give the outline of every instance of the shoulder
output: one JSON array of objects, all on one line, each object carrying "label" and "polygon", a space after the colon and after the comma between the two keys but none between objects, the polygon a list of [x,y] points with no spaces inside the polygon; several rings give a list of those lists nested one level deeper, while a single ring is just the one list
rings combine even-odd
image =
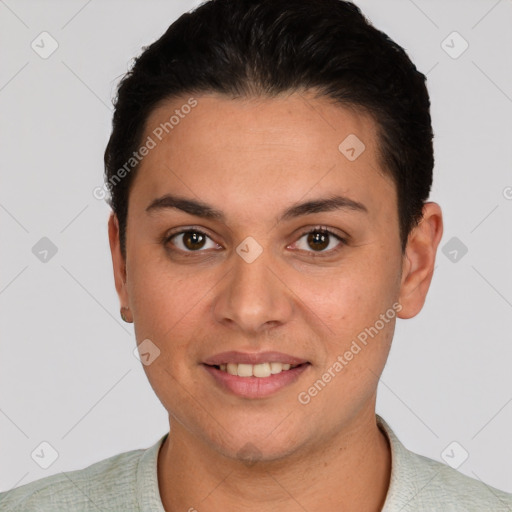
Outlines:
[{"label": "shoulder", "polygon": [[446,465],[423,456],[410,452],[409,459],[409,466],[421,485],[416,487],[410,510],[418,510],[418,506],[426,510],[441,506],[443,510],[449,512],[462,511],[467,512],[487,510],[508,512],[512,512],[512,494],[507,493],[490,486],[479,480],[469,477]]},{"label": "shoulder", "polygon": [[116,455],[93,464],[83,469],[55,474],[21,486],[6,492],[0,493],[0,508],[2,512],[23,510],[27,512],[34,511],[56,511],[65,510],[82,511],[113,510],[113,504],[115,509],[126,511],[138,510],[137,497],[137,473],[139,461],[146,450],[138,449]]},{"label": "shoulder", "polygon": [[486,510],[497,512],[512,512],[512,494],[507,493],[490,486],[481,481],[465,475],[447,465],[408,450],[398,439],[391,429],[382,418],[378,417],[378,424],[386,434],[390,443],[392,454],[392,466],[390,486],[382,512],[394,512],[399,510],[403,512],[441,510],[445,512],[479,512]]}]

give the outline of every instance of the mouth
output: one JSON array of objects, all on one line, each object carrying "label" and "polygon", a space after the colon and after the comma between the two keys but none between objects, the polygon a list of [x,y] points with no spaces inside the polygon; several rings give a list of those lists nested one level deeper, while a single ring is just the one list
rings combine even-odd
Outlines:
[{"label": "mouth", "polygon": [[285,354],[276,352],[254,353],[227,352],[208,359],[202,363],[203,367],[212,378],[217,387],[223,391],[244,398],[263,398],[274,394],[297,381],[300,377],[312,365],[309,361]]},{"label": "mouth", "polygon": [[266,362],[262,363],[256,364],[232,363],[226,363],[218,365],[207,365],[217,369],[218,370],[236,376],[246,378],[250,377],[265,378],[285,372],[310,363],[294,364],[275,362]]}]

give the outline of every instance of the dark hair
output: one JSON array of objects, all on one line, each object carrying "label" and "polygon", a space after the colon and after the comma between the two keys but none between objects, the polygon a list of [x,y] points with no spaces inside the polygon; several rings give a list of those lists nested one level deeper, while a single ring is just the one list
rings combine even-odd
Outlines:
[{"label": "dark hair", "polygon": [[[423,206],[430,192],[434,162],[429,98],[423,74],[418,71],[403,49],[382,32],[374,28],[354,4],[339,0],[210,0],[178,18],[158,40],[144,49],[118,86],[112,133],[105,152],[105,176],[110,195],[108,202],[119,220],[121,251],[126,258],[126,226],[129,190],[138,166],[130,159],[141,144],[147,118],[158,104],[165,100],[186,94],[221,93],[234,98],[257,96],[272,97],[285,92],[316,90],[319,96],[327,97],[342,105],[354,107],[371,114],[378,127],[380,153],[383,170],[392,176],[397,192],[400,236],[403,251],[410,231],[421,219]],[[127,161],[133,162],[133,169],[127,169]]]}]

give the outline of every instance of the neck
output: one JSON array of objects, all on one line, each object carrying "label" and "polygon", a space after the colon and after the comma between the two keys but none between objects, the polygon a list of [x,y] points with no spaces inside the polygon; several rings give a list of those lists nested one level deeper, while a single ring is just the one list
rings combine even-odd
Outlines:
[{"label": "neck", "polygon": [[381,510],[388,490],[391,470],[391,453],[387,437],[376,425],[375,413],[373,409],[365,415],[354,420],[341,431],[329,436],[322,436],[322,441],[299,449],[285,458],[269,461],[259,461],[252,464],[224,456],[192,434],[177,422],[171,423],[171,432],[160,449],[158,460],[158,476],[161,499],[166,512],[189,511],[213,512],[223,508],[229,510],[241,509],[251,512],[275,511],[278,505],[280,512],[295,511],[302,508],[311,512],[323,510],[357,510],[361,512],[376,512]]}]

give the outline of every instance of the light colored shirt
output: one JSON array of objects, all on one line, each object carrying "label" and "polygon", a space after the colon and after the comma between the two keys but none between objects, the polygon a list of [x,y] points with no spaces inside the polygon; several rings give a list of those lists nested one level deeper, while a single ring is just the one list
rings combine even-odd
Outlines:
[{"label": "light colored shirt", "polygon": [[[165,512],[160,498],[157,473],[158,450],[169,433],[165,433],[152,447],[122,453],[95,463],[83,469],[52,475],[0,494],[0,511],[41,512],[94,512],[102,511],[143,512]],[[512,512],[512,495],[496,489],[469,477],[444,464],[414,453],[405,448],[384,420],[377,414],[377,423],[390,441],[392,466],[390,484],[382,512]]]}]

